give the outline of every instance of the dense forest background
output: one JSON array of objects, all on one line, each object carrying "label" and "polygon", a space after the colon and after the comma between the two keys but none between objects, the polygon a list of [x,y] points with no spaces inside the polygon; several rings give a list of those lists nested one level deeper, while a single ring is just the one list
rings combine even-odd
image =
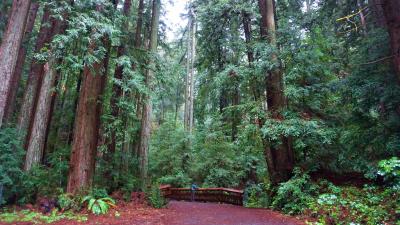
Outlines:
[{"label": "dense forest background", "polygon": [[377,204],[391,200],[389,221],[399,214],[398,191],[400,184],[400,119],[400,2],[395,0],[194,0],[188,3],[187,13],[181,17],[188,21],[186,27],[178,32],[172,41],[165,38],[168,31],[163,19],[165,1],[157,0],[53,0],[34,1],[4,0],[0,2],[0,155],[0,204],[35,202],[37,197],[57,195],[60,191],[75,194],[93,188],[104,189],[109,193],[120,191],[124,193],[145,190],[152,185],[167,184],[177,187],[186,187],[193,183],[206,187],[229,187],[245,189],[250,203],[259,206],[272,206],[290,213],[300,213],[308,196],[316,196],[312,180],[324,178],[336,184],[347,182],[357,186],[368,184],[375,187],[372,193],[379,197],[377,190],[390,190]]}]

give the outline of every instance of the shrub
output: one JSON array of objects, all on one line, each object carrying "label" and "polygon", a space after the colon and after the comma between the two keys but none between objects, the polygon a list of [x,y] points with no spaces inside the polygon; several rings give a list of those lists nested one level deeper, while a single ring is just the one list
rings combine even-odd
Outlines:
[{"label": "shrub", "polygon": [[18,183],[20,182],[23,172],[21,169],[22,163],[23,161],[24,151],[21,147],[21,143],[20,138],[16,129],[10,128],[1,128],[0,131],[0,185],[3,188],[4,198],[2,197],[2,193],[0,193],[0,205],[4,204],[9,198],[19,192],[18,187]]},{"label": "shrub", "polygon": [[168,184],[174,187],[182,187],[186,186],[191,183],[192,180],[182,171],[178,171],[178,172],[172,175],[168,175],[164,176],[159,179],[160,183],[164,184]]},{"label": "shrub", "polygon": [[392,189],[382,189],[372,186],[367,186],[361,189],[353,187],[342,187],[340,192],[335,192],[329,191],[325,193],[322,193],[309,204],[310,211],[308,215],[317,218],[320,224],[365,224],[369,225],[384,224],[395,224],[396,216],[396,210],[399,211],[399,196],[397,192]]},{"label": "shrub", "polygon": [[31,170],[23,174],[23,178],[20,185],[21,185],[20,190],[18,197],[18,201],[20,204],[29,203],[34,203],[39,196],[50,196],[56,194],[54,190],[57,190],[57,184],[53,182],[49,178],[50,171],[43,166],[34,166]]},{"label": "shrub", "polygon": [[310,179],[310,176],[305,173],[302,173],[300,169],[296,168],[294,171],[294,175],[293,178],[286,182],[279,185],[276,195],[272,203],[273,208],[282,210],[284,212],[290,214],[299,214],[303,212],[307,208],[309,204],[317,193],[318,188],[317,185],[313,184]]},{"label": "shrub", "polygon": [[400,189],[400,159],[396,157],[387,160],[383,160],[379,162],[378,167],[378,175],[384,176],[383,177],[385,182],[389,183],[388,184],[396,189]]},{"label": "shrub", "polygon": [[166,199],[163,197],[161,192],[159,188],[160,185],[157,183],[153,185],[152,185],[150,189],[149,191],[148,189],[147,197],[149,202],[152,207],[156,208],[160,208],[164,207],[167,203]]},{"label": "shrub", "polygon": [[57,200],[58,205],[62,212],[69,210],[78,211],[81,209],[81,205],[79,199],[79,197],[75,197],[75,196],[69,193],[60,193],[62,194],[58,195]]},{"label": "shrub", "polygon": [[266,208],[270,206],[271,202],[271,198],[269,194],[268,193],[270,190],[270,186],[263,183],[259,183],[261,184],[257,184],[249,186],[245,191],[245,204],[244,202],[245,207],[254,208]]}]

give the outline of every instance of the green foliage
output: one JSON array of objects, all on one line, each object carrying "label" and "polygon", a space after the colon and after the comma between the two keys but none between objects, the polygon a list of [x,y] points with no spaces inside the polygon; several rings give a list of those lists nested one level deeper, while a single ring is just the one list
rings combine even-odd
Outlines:
[{"label": "green foliage", "polygon": [[296,168],[293,172],[294,172],[293,178],[286,182],[279,185],[277,192],[272,203],[272,208],[279,209],[286,213],[291,214],[301,214],[304,210],[308,208],[309,203],[313,200],[313,198],[317,193],[318,187],[310,181],[310,176],[305,173],[302,173],[300,169]]},{"label": "green foliage", "polygon": [[163,197],[160,189],[160,185],[157,183],[155,184],[153,184],[146,194],[147,196],[147,198],[151,206],[155,208],[160,208],[164,207],[167,203],[166,199]]},{"label": "green foliage", "polygon": [[191,153],[188,144],[189,139],[184,131],[182,126],[170,121],[168,121],[161,125],[159,129],[154,133],[151,143],[151,150],[149,159],[150,161],[150,169],[152,172],[159,180],[163,184],[170,184],[176,187],[183,187],[190,184],[191,180],[188,176],[188,169],[190,163]]},{"label": "green foliage", "polygon": [[82,198],[81,204],[87,203],[86,204],[86,206],[89,211],[96,215],[105,214],[107,213],[110,207],[115,207],[115,200],[109,197],[97,197],[100,196],[104,196],[104,194],[105,193],[96,191],[92,193],[95,195],[89,195]]},{"label": "green foliage", "polygon": [[0,131],[0,185],[4,186],[3,194],[3,198],[4,199],[0,198],[0,206],[4,203],[13,195],[19,193],[18,185],[21,180],[23,176],[23,172],[21,169],[24,154],[24,150],[20,147],[21,143],[18,131],[12,128],[1,128]]},{"label": "green foliage", "polygon": [[360,188],[348,187],[338,188],[331,184],[330,185],[333,189],[320,190],[321,194],[309,203],[309,209],[305,211],[305,214],[314,217],[318,220],[318,224],[366,224],[370,225],[381,224],[395,224],[396,216],[399,212],[400,195],[396,191],[388,189],[384,190],[380,188],[372,186],[367,186],[361,189]]},{"label": "green foliage", "polygon": [[267,208],[271,205],[271,201],[272,199],[270,195],[270,185],[265,184],[263,183],[259,183],[261,184],[252,185],[247,188],[246,187],[245,196],[245,204],[244,202],[245,207],[254,208]]},{"label": "green foliage", "polygon": [[69,220],[79,222],[83,222],[87,221],[87,216],[83,214],[76,214],[69,212],[60,213],[56,210],[54,210],[48,215],[44,215],[40,213],[33,211],[25,210],[20,211],[5,211],[0,213],[0,222],[13,223],[20,223],[27,222],[35,224],[48,224],[56,222],[62,220]]},{"label": "green foliage", "polygon": [[396,157],[387,160],[383,160],[379,162],[378,167],[378,174],[384,177],[385,182],[386,182],[390,185],[392,185],[395,189],[399,190],[400,188],[400,159]]},{"label": "green foliage", "polygon": [[60,193],[57,198],[57,202],[59,207],[63,212],[69,210],[77,211],[80,210],[81,206],[79,199],[80,198],[69,193]]}]

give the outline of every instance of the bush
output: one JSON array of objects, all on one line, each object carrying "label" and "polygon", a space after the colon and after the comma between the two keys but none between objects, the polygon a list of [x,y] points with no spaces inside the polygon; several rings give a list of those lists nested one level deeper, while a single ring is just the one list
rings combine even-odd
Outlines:
[{"label": "bush", "polygon": [[400,159],[396,157],[394,157],[388,160],[383,160],[379,162],[378,167],[378,175],[384,176],[383,177],[385,182],[396,189],[400,189]]},{"label": "bush", "polygon": [[81,209],[81,205],[79,199],[79,197],[75,197],[75,196],[69,193],[60,193],[62,194],[58,195],[57,200],[58,205],[62,212],[69,210],[78,211]]},{"label": "bush", "polygon": [[106,198],[110,196],[108,194],[106,190],[107,189],[101,188],[93,188],[90,192],[90,196],[92,196],[94,198],[98,199],[102,198]]},{"label": "bush", "polygon": [[[353,187],[335,188],[322,193],[309,204],[309,209],[308,216],[317,218],[320,224],[365,224],[369,225],[384,224],[395,224],[396,216],[400,211],[399,202],[400,204],[399,194],[392,189],[382,189],[372,186],[367,186],[361,189]],[[330,186],[335,186],[331,184]]]},{"label": "bush", "polygon": [[270,186],[263,183],[252,185],[250,187],[246,188],[245,193],[245,204],[244,202],[245,207],[254,208],[266,208],[270,206],[271,202],[271,197],[269,196]]},{"label": "bush", "polygon": [[21,168],[25,151],[21,147],[21,143],[20,138],[16,129],[10,128],[1,128],[0,131],[0,186],[2,186],[4,194],[0,193],[0,205],[6,203],[11,197],[19,192],[18,185],[23,175]]},{"label": "bush", "polygon": [[149,202],[152,207],[156,208],[160,208],[164,207],[167,203],[166,199],[163,197],[159,187],[160,187],[160,185],[156,183],[157,184],[152,185],[150,189],[149,191],[148,189],[147,197]]},{"label": "bush", "polygon": [[291,215],[295,214],[299,214],[303,212],[308,208],[309,203],[313,201],[314,196],[317,194],[318,186],[312,183],[309,175],[302,173],[299,168],[295,168],[293,178],[286,182],[279,185],[276,195],[272,203],[273,208],[281,210],[286,213]]},{"label": "bush", "polygon": [[29,203],[34,203],[38,197],[57,195],[56,190],[58,190],[58,186],[56,182],[52,181],[49,177],[51,177],[51,171],[43,166],[34,166],[31,170],[23,174],[23,178],[20,184],[21,185],[18,196],[18,201],[20,204]]},{"label": "bush", "polygon": [[168,184],[174,187],[184,187],[191,183],[192,180],[182,171],[178,171],[178,172],[172,175],[168,175],[164,176],[159,179],[160,183],[164,184]]}]

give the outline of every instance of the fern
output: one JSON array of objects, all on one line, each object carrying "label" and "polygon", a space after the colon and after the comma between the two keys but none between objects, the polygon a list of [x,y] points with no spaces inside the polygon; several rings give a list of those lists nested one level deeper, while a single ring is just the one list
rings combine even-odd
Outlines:
[{"label": "fern", "polygon": [[116,201],[109,197],[99,198],[97,199],[90,195],[83,197],[82,203],[83,205],[86,201],[87,203],[87,209],[96,215],[105,214],[108,212],[110,207],[116,207],[115,202]]}]

